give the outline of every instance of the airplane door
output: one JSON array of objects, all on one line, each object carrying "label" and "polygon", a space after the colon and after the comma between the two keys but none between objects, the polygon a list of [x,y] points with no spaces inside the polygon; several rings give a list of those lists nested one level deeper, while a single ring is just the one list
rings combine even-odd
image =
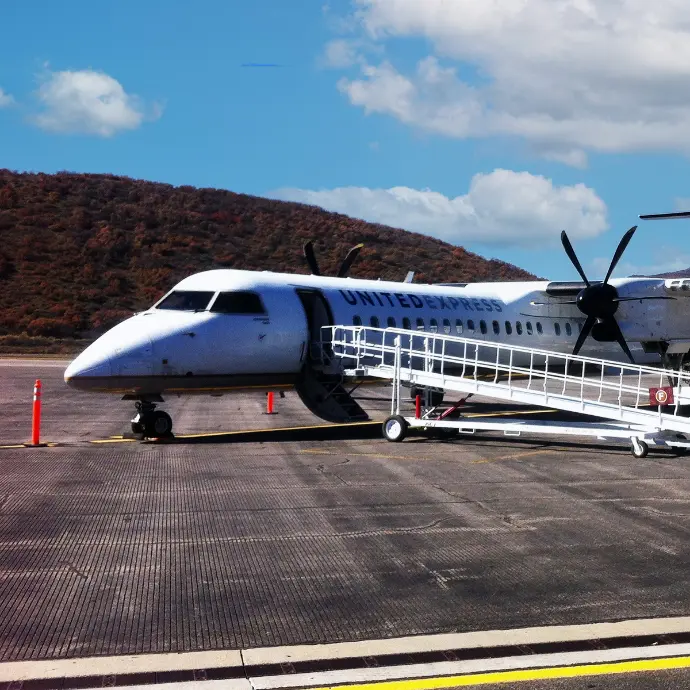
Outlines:
[{"label": "airplane door", "polygon": [[[308,355],[310,359],[319,359],[321,355],[321,351],[318,345],[312,348],[312,344],[319,344],[322,340],[330,342],[330,331],[320,331],[323,326],[333,325],[333,316],[329,305],[325,297],[321,291],[315,289],[297,288],[296,292],[304,308],[307,321],[309,334]],[[330,348],[326,345],[326,351],[329,352]]]}]

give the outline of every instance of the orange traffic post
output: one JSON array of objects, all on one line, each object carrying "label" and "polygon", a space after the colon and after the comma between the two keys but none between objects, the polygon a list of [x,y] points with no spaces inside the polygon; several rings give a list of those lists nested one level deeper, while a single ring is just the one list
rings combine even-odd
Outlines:
[{"label": "orange traffic post", "polygon": [[274,398],[274,393],[272,392],[268,392],[267,395],[267,414],[273,414]]},{"label": "orange traffic post", "polygon": [[41,410],[41,390],[42,388],[40,380],[36,380],[34,389],[33,406],[32,433],[32,445],[37,447],[40,443],[40,432]]},{"label": "orange traffic post", "polygon": [[417,394],[415,400],[415,418],[420,420],[421,416],[421,395]]}]

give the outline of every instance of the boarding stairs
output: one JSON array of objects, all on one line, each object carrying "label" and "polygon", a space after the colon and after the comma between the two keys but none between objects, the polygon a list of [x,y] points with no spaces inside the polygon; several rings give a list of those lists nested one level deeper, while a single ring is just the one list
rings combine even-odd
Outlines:
[{"label": "boarding stairs", "polygon": [[[690,437],[690,418],[683,416],[682,406],[690,403],[690,372],[671,370],[579,356],[443,334],[390,328],[384,329],[361,326],[331,326],[326,335],[332,356],[331,366],[337,363],[345,377],[372,377],[391,381],[393,389],[391,413],[400,413],[400,386],[405,386],[487,397],[518,404],[548,408],[589,416],[602,420],[612,420],[614,427],[660,433],[675,432],[677,438]],[[650,404],[651,388],[663,389],[672,394],[674,405]]]},{"label": "boarding stairs", "polygon": [[344,386],[345,379],[342,372],[317,365],[310,359],[305,365],[295,386],[297,392],[304,405],[313,413],[323,419],[335,423],[347,423],[359,421],[365,421],[369,419],[367,414]]}]

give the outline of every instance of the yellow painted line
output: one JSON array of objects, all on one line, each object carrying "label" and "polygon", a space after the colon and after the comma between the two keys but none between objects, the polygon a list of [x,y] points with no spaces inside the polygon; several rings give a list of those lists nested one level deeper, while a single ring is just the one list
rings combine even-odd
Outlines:
[{"label": "yellow painted line", "polygon": [[4,445],[0,446],[0,449],[10,449],[25,448],[24,444],[16,444],[14,445]]},{"label": "yellow painted line", "polygon": [[491,413],[472,413],[463,415],[463,418],[491,417],[502,416],[510,416],[532,414],[539,414],[553,412],[557,412],[559,410],[543,408],[545,409],[517,411],[503,411]]},{"label": "yellow painted line", "polygon": [[[176,435],[175,438],[180,439],[209,438],[223,436],[232,436],[246,434],[255,434],[292,431],[333,428],[356,427],[377,425],[381,423],[377,421],[367,421],[365,422],[356,422],[345,424],[330,424],[303,426],[251,429],[194,434]],[[132,442],[138,440],[121,436],[113,436],[108,439],[92,440],[91,443],[96,443],[100,444],[109,443]]]},{"label": "yellow painted line", "polygon": [[92,440],[91,443],[98,444],[119,443],[134,442],[138,439],[121,438],[117,439],[113,438],[113,439]]},{"label": "yellow painted line", "polygon": [[183,435],[176,436],[176,438],[200,438],[231,435],[251,434],[255,434],[271,432],[278,432],[319,429],[353,427],[377,425],[381,423],[377,421],[368,421],[366,422],[356,422],[345,424],[330,424],[271,428],[239,430],[225,432],[214,432],[201,434]]},{"label": "yellow painted line", "polygon": [[510,683],[603,675],[682,669],[690,667],[690,657],[681,657],[581,665],[493,672],[429,678],[320,687],[309,690],[431,690],[492,684]]},{"label": "yellow painted line", "polygon": [[327,450],[311,449],[304,449],[299,452],[306,454],[336,456],[359,457],[374,457],[387,459],[406,460],[413,460],[418,461],[422,458],[416,457],[391,455],[376,453],[353,453],[346,451],[339,450],[335,452]]},{"label": "yellow painted line", "polygon": [[483,463],[496,462],[505,460],[509,460],[551,452],[552,449],[539,449],[541,450],[525,451],[525,452],[485,459],[471,461],[470,464],[479,464]]}]

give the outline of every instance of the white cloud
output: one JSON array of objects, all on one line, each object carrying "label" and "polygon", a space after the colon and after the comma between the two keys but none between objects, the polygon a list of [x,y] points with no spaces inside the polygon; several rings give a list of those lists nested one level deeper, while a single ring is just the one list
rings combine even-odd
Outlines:
[{"label": "white cloud", "polygon": [[[419,128],[457,138],[508,135],[523,138],[544,156],[580,167],[586,163],[586,151],[610,152],[690,149],[690,4],[679,0],[522,0],[495,0],[486,3],[475,0],[355,0],[359,8],[355,16],[363,33],[383,45],[391,37],[429,40],[436,54],[419,61],[415,74],[403,74],[390,62],[363,65],[360,77],[341,79],[339,86],[349,99],[369,112],[385,113]],[[463,76],[469,68],[482,77],[471,81]],[[449,61],[450,66],[443,66],[438,58]]]},{"label": "white cloud", "polygon": [[7,93],[0,87],[0,108],[6,107],[11,105],[14,103],[14,99],[11,95]]},{"label": "white cloud", "polygon": [[[624,277],[635,275],[651,276],[662,273],[668,273],[683,270],[690,268],[690,254],[684,252],[677,247],[661,246],[655,250],[654,255],[648,263],[643,264],[621,261],[614,270],[613,277]],[[590,279],[603,279],[610,265],[611,257],[597,257],[590,262],[591,273],[586,273]]]},{"label": "white cloud", "polygon": [[324,53],[324,62],[328,67],[339,68],[344,68],[349,67],[357,63],[359,59],[358,51],[358,47],[355,42],[344,39],[337,39],[329,42],[326,46]]},{"label": "white cloud", "polygon": [[[138,97],[128,94],[117,80],[104,73],[88,70],[66,71],[49,73],[39,89],[38,96],[45,110],[36,117],[37,124],[46,130],[62,133],[83,133],[109,137],[120,131],[137,129],[147,117]],[[160,116],[160,109],[155,105],[149,116],[153,119]]]},{"label": "white cloud", "polygon": [[596,237],[608,228],[605,204],[592,189],[580,184],[556,187],[551,180],[525,172],[498,169],[488,174],[478,174],[473,177],[467,194],[451,198],[430,190],[418,190],[407,187],[395,187],[388,189],[372,189],[361,187],[347,187],[319,191],[289,188],[277,190],[270,195],[275,198],[306,203],[366,220],[426,234],[457,245],[472,242],[531,247],[536,243],[557,245],[561,229],[566,229],[571,239]]}]

